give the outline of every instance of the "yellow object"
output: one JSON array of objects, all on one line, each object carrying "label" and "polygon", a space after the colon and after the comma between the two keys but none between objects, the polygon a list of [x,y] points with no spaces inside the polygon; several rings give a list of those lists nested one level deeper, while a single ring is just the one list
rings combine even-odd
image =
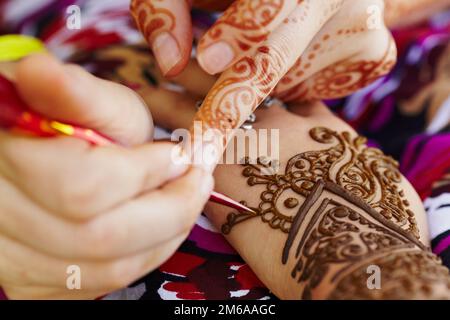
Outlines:
[{"label": "yellow object", "polygon": [[35,38],[27,36],[19,35],[5,35],[0,37],[0,62],[11,61],[18,60],[33,53],[46,52],[46,49],[43,43],[39,40]]},{"label": "yellow object", "polygon": [[61,133],[66,135],[71,136],[74,134],[75,130],[73,126],[64,124],[56,121],[52,121],[50,124],[51,127],[55,130]]}]

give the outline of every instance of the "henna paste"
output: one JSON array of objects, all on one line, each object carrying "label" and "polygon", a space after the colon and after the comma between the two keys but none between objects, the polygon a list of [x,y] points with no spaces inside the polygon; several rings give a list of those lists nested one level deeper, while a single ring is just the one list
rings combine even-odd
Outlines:
[{"label": "henna paste", "polygon": [[[422,251],[409,251],[394,254],[390,254],[369,262],[365,264],[342,279],[327,299],[341,299],[345,300],[350,299],[392,299],[396,300],[403,299],[450,299],[450,282],[449,271],[446,267],[442,265],[440,259],[433,254]],[[379,267],[381,271],[381,288],[378,290],[369,290],[367,287],[367,269],[369,265],[375,265]]]},{"label": "henna paste", "polygon": [[[344,59],[322,70],[309,79],[305,78],[305,71],[300,68],[296,72],[299,77],[296,81],[297,83],[300,79],[306,79],[298,84],[283,91],[278,89],[277,96],[286,101],[308,101],[314,99],[330,99],[344,97],[356,91],[365,87],[390,71],[394,65],[396,60],[396,46],[391,38],[384,56],[378,61],[373,61],[363,60],[357,61],[353,58]],[[306,62],[304,68],[308,69],[311,64]]]},{"label": "henna paste", "polygon": [[[265,165],[259,161],[257,165],[249,164],[248,158],[244,164],[243,176],[247,177],[247,182],[250,186],[259,185],[265,185],[266,189],[261,195],[261,201],[257,207],[250,207],[257,213],[230,213],[222,229],[225,234],[229,233],[234,226],[248,219],[259,217],[273,229],[277,229],[289,234],[293,220],[293,216],[284,214],[280,208],[284,208],[278,202],[286,191],[292,192],[301,199],[307,197],[313,189],[316,182],[320,180],[335,183],[354,196],[359,198],[388,220],[408,231],[418,238],[419,234],[416,221],[413,212],[408,209],[409,204],[399,186],[402,178],[395,160],[385,155],[378,149],[370,148],[365,145],[366,139],[362,137],[351,138],[350,133],[344,132],[340,134],[329,129],[319,127],[311,130],[310,135],[313,140],[322,144],[335,144],[330,148],[318,151],[310,151],[299,154],[289,159],[284,174],[268,175],[261,174],[261,170],[265,167],[270,167],[270,163]],[[285,208],[295,208],[293,199],[283,203]]]},{"label": "henna paste", "polygon": [[291,273],[292,278],[297,279],[300,287],[302,299],[310,299],[316,296],[323,296],[325,290],[329,290],[337,286],[341,279],[351,273],[361,265],[383,255],[412,250],[425,250],[423,244],[410,234],[385,218],[365,203],[359,198],[352,195],[336,184],[322,181],[318,181],[295,217],[284,248],[282,258],[283,264],[287,264],[294,242],[299,238],[297,248],[293,256],[297,261]]},{"label": "henna paste", "polygon": [[[216,129],[224,135],[228,130],[238,128],[256,108],[270,93],[294,63],[297,57],[307,46],[309,42],[331,16],[336,13],[342,4],[344,0],[320,1],[300,0],[296,1],[268,0],[246,1],[238,0],[217,22],[202,40],[199,46],[199,50],[220,39],[224,41],[223,36],[231,37],[236,52],[248,51],[230,68],[224,72],[208,94],[194,120],[202,122],[203,129]],[[288,16],[289,29],[283,29],[287,40],[294,40],[295,30],[304,29],[307,34],[302,41],[293,42],[289,50],[281,43],[273,39],[265,44],[259,45],[271,30],[282,23],[284,16]],[[317,20],[308,13],[310,9],[319,14]],[[300,18],[305,15],[303,24]]]},{"label": "henna paste", "polygon": [[[271,165],[260,159],[256,165],[252,164],[246,159],[243,172],[249,186],[266,185],[265,190],[261,194],[261,201],[254,214],[240,212],[229,214],[221,230],[227,235],[235,225],[258,216],[272,228],[288,234],[282,253],[281,262],[290,268],[292,279],[297,281],[301,299],[326,298],[360,299],[435,298],[450,298],[450,280],[448,272],[418,239],[418,232],[413,213],[407,209],[408,203],[398,185],[401,181],[401,176],[393,159],[384,155],[380,150],[365,146],[366,139],[360,137],[352,138],[349,132],[338,133],[329,129],[318,127],[310,131],[311,138],[322,144],[334,144],[326,150],[305,152],[291,158],[286,165],[285,173],[267,176],[261,174],[263,168]],[[367,266],[374,264],[380,266],[382,274],[382,291],[367,288]],[[284,212],[296,208],[296,214],[289,215]]]},{"label": "henna paste", "polygon": [[171,11],[165,8],[155,6],[155,3],[159,3],[163,4],[162,1],[156,0],[131,0],[130,10],[139,29],[144,36],[148,43],[152,43],[153,39],[160,33],[166,31],[173,31],[176,25],[176,21],[175,17]]},{"label": "henna paste", "polygon": [[210,45],[220,40],[226,40],[236,53],[246,52],[253,48],[256,44],[260,43],[266,39],[270,31],[274,29],[279,23],[280,16],[286,15],[293,10],[295,4],[291,1],[279,0],[254,0],[250,1],[244,0],[237,0],[231,5],[204,36],[199,43],[199,50],[204,50]]},{"label": "henna paste", "polygon": [[209,92],[195,118],[195,121],[201,121],[202,125],[205,129],[212,128],[218,130],[225,136],[228,130],[238,128],[256,108],[260,102],[266,98],[275,85],[284,70],[279,67],[286,64],[280,55],[272,53],[268,47],[261,46],[258,51],[254,58],[247,57],[242,59],[231,68],[231,76],[217,82]]},{"label": "henna paste", "polygon": [[[381,28],[376,31],[368,29],[366,7],[376,5],[382,6],[382,1],[376,0],[363,0],[357,6],[354,19],[349,23],[342,12],[346,12],[350,9],[344,6],[341,10],[310,43],[307,49],[276,87],[274,91],[274,96],[285,101],[303,102],[316,99],[329,99],[343,97],[352,93],[368,85],[391,70],[396,61],[396,45],[386,28]],[[374,45],[382,39],[388,40],[385,48]],[[353,43],[362,41],[368,44],[355,47]],[[356,6],[352,2],[346,2],[347,6]],[[368,43],[368,39],[375,39],[372,43]]]}]

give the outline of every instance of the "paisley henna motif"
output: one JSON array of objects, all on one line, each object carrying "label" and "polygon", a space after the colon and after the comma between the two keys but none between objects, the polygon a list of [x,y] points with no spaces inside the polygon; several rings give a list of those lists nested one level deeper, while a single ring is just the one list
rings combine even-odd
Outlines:
[{"label": "paisley henna motif", "polygon": [[161,32],[174,30],[176,23],[175,17],[170,10],[163,8],[159,8],[154,4],[159,2],[162,3],[162,0],[132,0],[130,10],[139,29],[149,43]]},{"label": "paisley henna motif", "polygon": [[247,51],[256,44],[262,42],[269,34],[269,26],[277,19],[285,4],[285,0],[254,0],[250,1],[244,0],[238,0],[233,3],[218,20],[214,25],[201,40],[199,44],[199,48],[203,48],[216,41],[225,34],[232,34],[233,38],[229,39],[230,43],[236,51]]},{"label": "paisley henna motif", "polygon": [[266,98],[280,77],[280,74],[285,71],[283,67],[285,64],[283,58],[272,49],[272,53],[269,48],[263,46],[258,48],[257,53],[254,58],[245,57],[235,64],[232,68],[233,75],[217,82],[209,92],[195,118],[196,121],[201,121],[204,128],[213,128],[220,131],[225,136],[228,129],[234,129],[240,126],[256,108],[260,102]]},{"label": "paisley henna motif", "polygon": [[261,195],[261,202],[257,208],[252,208],[257,214],[241,213],[231,213],[226,224],[221,229],[227,235],[236,224],[251,218],[259,217],[273,228],[289,233],[294,216],[282,214],[288,206],[280,204],[279,200],[285,198],[283,194],[288,191],[293,192],[296,196],[307,197],[317,181],[322,180],[335,183],[351,194],[363,200],[384,217],[419,238],[417,224],[413,212],[408,209],[409,204],[404,196],[404,192],[398,186],[402,180],[396,160],[384,155],[379,149],[365,147],[366,139],[362,137],[352,138],[348,131],[341,134],[325,128],[315,128],[310,131],[310,135],[313,140],[323,144],[335,144],[330,148],[325,150],[304,152],[291,158],[287,164],[284,174],[268,175],[261,174],[261,170],[265,165],[253,165],[246,161],[243,175],[248,178],[248,185],[253,186],[259,184],[266,185],[266,189]]}]

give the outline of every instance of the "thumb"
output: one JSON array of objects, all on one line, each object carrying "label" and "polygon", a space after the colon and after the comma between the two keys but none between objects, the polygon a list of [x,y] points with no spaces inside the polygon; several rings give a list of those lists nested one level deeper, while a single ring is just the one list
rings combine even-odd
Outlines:
[{"label": "thumb", "polygon": [[138,27],[151,47],[162,72],[166,76],[174,76],[180,73],[185,67],[190,59],[192,47],[192,26],[190,14],[190,1],[180,0],[131,0],[131,13]]},{"label": "thumb", "polygon": [[134,145],[143,143],[151,139],[153,131],[153,124],[151,116],[146,106],[137,94],[130,89],[122,85],[100,79],[93,76],[80,67],[73,65],[65,65],[49,55],[41,54],[30,56],[18,63],[16,70],[16,86],[21,97],[29,106],[32,110],[50,119],[69,123],[96,130],[112,139],[125,145]]}]

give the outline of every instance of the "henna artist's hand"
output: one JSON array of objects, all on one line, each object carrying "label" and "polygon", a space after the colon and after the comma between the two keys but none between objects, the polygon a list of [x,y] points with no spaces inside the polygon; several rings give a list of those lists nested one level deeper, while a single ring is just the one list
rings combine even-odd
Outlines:
[{"label": "henna artist's hand", "polygon": [[[73,121],[80,125],[95,129],[131,147],[127,149],[116,147],[91,147],[88,143],[71,138],[41,139],[0,132],[0,285],[10,298],[94,298],[125,286],[157,267],[171,255],[185,238],[209,196],[213,182],[211,175],[203,170],[174,164],[171,160],[172,145],[167,143],[151,143],[153,124],[150,116],[140,98],[125,87],[93,77],[78,67],[62,65],[46,55],[26,58],[17,65],[15,77],[21,97],[35,110],[49,117],[63,121]],[[71,264],[80,267],[81,290],[71,290],[67,288],[68,268]]]}]

